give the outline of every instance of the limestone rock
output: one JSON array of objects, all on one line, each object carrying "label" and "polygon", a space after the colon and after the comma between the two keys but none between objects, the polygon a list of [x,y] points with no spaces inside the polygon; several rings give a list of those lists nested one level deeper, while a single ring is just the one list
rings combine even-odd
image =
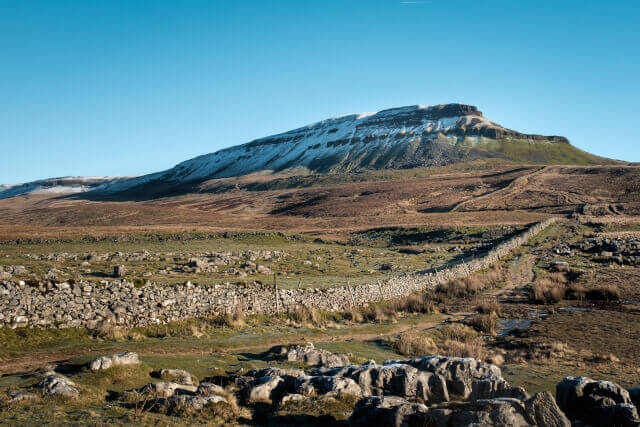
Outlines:
[{"label": "limestone rock", "polygon": [[193,386],[180,384],[168,382],[154,382],[146,385],[139,390],[140,393],[161,397],[169,397],[182,394],[192,395],[196,393],[199,387]]},{"label": "limestone rock", "polygon": [[356,396],[361,396],[362,392],[360,387],[353,379],[333,376],[304,376],[296,378],[295,391],[296,393],[306,396],[314,396],[331,394],[332,395],[339,395],[348,394]]},{"label": "limestone rock", "polygon": [[538,425],[548,427],[570,427],[571,423],[559,407],[550,392],[543,392],[536,394],[525,402],[525,407],[528,417]]},{"label": "limestone rock", "polygon": [[113,366],[124,365],[138,364],[139,362],[138,354],[134,352],[126,351],[121,353],[103,356],[100,357],[90,362],[88,366],[91,371],[96,371],[109,369]]},{"label": "limestone rock", "polygon": [[429,425],[423,421],[429,410],[425,405],[417,403],[411,403],[399,397],[394,397],[390,396],[386,397],[370,396],[362,399],[358,401],[349,420],[350,426],[355,427],[386,426],[394,426]]},{"label": "limestone rock", "polygon": [[74,399],[79,396],[79,392],[75,387],[75,383],[69,379],[61,375],[53,373],[48,373],[43,380],[38,383],[37,388],[40,389],[44,396],[59,396]]},{"label": "limestone rock", "polygon": [[640,407],[640,387],[635,387],[627,390],[629,394],[633,404],[637,407]]},{"label": "limestone rock", "polygon": [[9,398],[8,403],[14,403],[24,401],[36,400],[39,398],[36,394],[22,390],[11,390],[8,392]]},{"label": "limestone rock", "polygon": [[440,402],[449,400],[446,382],[442,376],[428,372],[423,372],[410,365],[397,363],[382,365],[354,365],[341,368],[321,368],[316,371],[320,374],[352,379],[360,386],[363,396],[378,395],[376,396],[389,395],[399,396],[407,398],[418,398],[430,402]]},{"label": "limestone rock", "polygon": [[195,411],[201,411],[207,404],[214,403],[229,403],[224,397],[218,396],[205,396],[179,395],[175,395],[167,398],[159,398],[154,401],[159,408],[163,408],[169,412],[178,408],[186,408]]},{"label": "limestone rock", "polygon": [[271,404],[280,401],[286,390],[285,380],[277,375],[272,377],[268,377],[256,378],[251,384],[247,392],[246,402],[249,404],[262,403]]},{"label": "limestone rock", "polygon": [[178,369],[161,369],[160,374],[161,378],[180,384],[185,385],[193,385],[194,381],[193,376],[188,372],[184,370]]},{"label": "limestone rock", "polygon": [[400,363],[409,365],[414,367],[421,371],[429,372],[440,375],[446,380],[448,392],[465,398],[502,397],[499,393],[493,393],[493,395],[487,396],[487,390],[491,391],[491,389],[505,391],[506,397],[510,397],[515,392],[507,388],[506,384],[484,384],[476,386],[475,396],[471,396],[474,391],[474,387],[473,383],[479,381],[486,381],[492,378],[495,380],[502,378],[501,370],[497,366],[485,363],[476,359],[470,358],[435,356],[427,356],[425,357],[407,360],[400,360],[388,361],[383,364],[387,365]]},{"label": "limestone rock", "polygon": [[200,383],[195,393],[200,396],[223,396],[227,393],[224,388],[218,385],[212,383],[204,382],[205,383]]},{"label": "limestone rock", "polygon": [[628,391],[616,384],[608,381],[597,381],[584,377],[566,377],[556,386],[556,398],[558,405],[567,415],[572,420],[602,420],[607,418],[625,420],[630,419],[640,425],[640,419]]},{"label": "limestone rock", "polygon": [[307,345],[291,347],[286,350],[286,357],[288,361],[301,362],[313,366],[336,367],[350,365],[349,357],[345,354],[336,354],[320,349],[316,349],[312,343],[308,343]]}]

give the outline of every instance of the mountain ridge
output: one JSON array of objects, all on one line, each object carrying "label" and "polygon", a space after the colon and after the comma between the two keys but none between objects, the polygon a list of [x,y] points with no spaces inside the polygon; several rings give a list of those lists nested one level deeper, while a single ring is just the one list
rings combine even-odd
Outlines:
[{"label": "mountain ridge", "polygon": [[150,195],[156,197],[178,193],[198,191],[198,184],[214,179],[238,177],[260,172],[278,173],[289,170],[304,169],[311,173],[346,173],[366,170],[403,169],[445,165],[481,159],[494,159],[531,164],[564,164],[587,165],[624,163],[589,154],[571,145],[566,137],[522,133],[501,126],[487,119],[475,106],[455,103],[430,106],[419,105],[391,108],[372,113],[350,114],[327,119],[281,133],[261,138],[186,160],[167,170],[137,177],[112,177],[100,184],[87,187],[86,191],[97,197],[127,192]]}]

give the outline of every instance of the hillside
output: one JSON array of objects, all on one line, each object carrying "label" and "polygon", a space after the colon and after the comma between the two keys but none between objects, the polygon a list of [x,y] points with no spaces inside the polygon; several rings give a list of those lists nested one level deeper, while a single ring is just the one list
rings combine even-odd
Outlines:
[{"label": "hillside", "polygon": [[329,119],[281,134],[263,138],[188,160],[166,171],[134,178],[115,180],[97,188],[93,195],[111,195],[124,192],[146,198],[198,191],[198,185],[210,179],[236,177],[263,171],[276,172],[290,171],[294,174],[357,172],[367,170],[405,169],[429,166],[440,166],[482,159],[499,159],[503,161],[531,164],[561,164],[582,165],[615,164],[620,162],[591,155],[572,146],[565,137],[524,134],[505,128],[488,120],[476,107],[462,104],[448,104],[433,106],[413,106],[389,109],[374,113],[355,114]]}]

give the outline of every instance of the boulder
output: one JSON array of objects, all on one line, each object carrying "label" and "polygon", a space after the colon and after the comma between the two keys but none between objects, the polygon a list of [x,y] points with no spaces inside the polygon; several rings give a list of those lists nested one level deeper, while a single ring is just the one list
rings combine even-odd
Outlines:
[{"label": "boulder", "polygon": [[11,390],[7,392],[9,397],[8,403],[15,403],[25,401],[37,400],[39,398],[36,394],[22,390]]},{"label": "boulder", "polygon": [[79,393],[74,382],[64,376],[54,373],[47,373],[44,379],[39,382],[37,386],[44,396],[57,396],[74,399],[78,397]]},{"label": "boulder", "polygon": [[286,384],[284,379],[278,376],[274,376],[268,377],[255,378],[246,391],[246,402],[249,404],[264,403],[271,404],[280,401],[286,390]]},{"label": "boulder", "polygon": [[[398,364],[406,364],[414,367],[421,371],[439,375],[445,379],[449,395],[454,394],[466,399],[470,397],[476,398],[487,397],[510,397],[519,391],[510,390],[502,378],[501,371],[497,366],[471,358],[435,356],[428,356],[420,358],[405,360],[386,361],[383,365]],[[475,395],[471,396],[474,391],[474,382],[487,380],[493,383],[477,385]],[[505,396],[493,391],[502,390]]]},{"label": "boulder", "polygon": [[390,396],[386,397],[373,396],[361,399],[357,404],[349,421],[351,426],[430,426],[437,427],[460,426],[529,426],[533,424],[525,412],[524,404],[517,399],[503,398],[477,401],[468,403],[446,403],[439,405],[426,406],[422,404],[413,403],[399,397]]},{"label": "boulder", "polygon": [[205,396],[177,395],[166,398],[159,398],[155,400],[155,403],[159,409],[165,409],[169,413],[174,410],[179,408],[184,409],[188,409],[194,411],[201,411],[207,404],[214,403],[229,403],[224,397],[218,396]]},{"label": "boulder", "polygon": [[335,354],[325,350],[320,349],[316,349],[312,343],[309,343],[304,346],[296,346],[280,350],[281,355],[284,352],[288,361],[297,362],[301,362],[313,366],[336,367],[350,365],[349,357],[345,354]]},{"label": "boulder", "polygon": [[190,373],[184,370],[178,369],[162,369],[160,372],[160,378],[171,381],[179,384],[186,385],[194,385],[194,379]]},{"label": "boulder", "polygon": [[198,391],[198,387],[168,382],[154,382],[146,385],[142,387],[139,391],[141,393],[161,397],[169,397],[182,394],[193,395]]},{"label": "boulder", "polygon": [[569,420],[558,406],[550,392],[543,392],[536,394],[525,402],[525,409],[529,419],[533,421],[539,426],[552,427],[570,427],[571,425]]},{"label": "boulder", "polygon": [[517,399],[509,398],[492,399],[480,400],[448,409],[452,411],[450,415],[446,414],[445,412],[438,414],[439,411],[433,411],[432,415],[433,419],[441,423],[443,419],[447,419],[446,425],[461,426],[500,426],[521,427],[533,425],[533,420],[530,420],[526,413],[523,402]]},{"label": "boulder", "polygon": [[279,405],[283,405],[287,403],[292,402],[302,401],[307,399],[307,397],[303,395],[295,393],[291,394],[288,394],[283,397]]},{"label": "boulder", "polygon": [[640,425],[640,419],[628,391],[616,384],[608,381],[597,381],[584,377],[565,377],[556,387],[556,400],[559,406],[571,420],[585,420],[585,421],[610,419],[632,420]]},{"label": "boulder", "polygon": [[204,382],[200,383],[195,393],[200,396],[223,396],[226,394],[226,390],[222,387],[212,383]]},{"label": "boulder", "polygon": [[583,419],[591,424],[598,426],[611,426],[634,427],[640,426],[640,418],[636,406],[631,404],[615,404],[617,405],[600,406],[591,408],[591,410],[586,413]]},{"label": "boulder", "polygon": [[109,369],[113,366],[124,365],[138,364],[139,362],[138,354],[134,352],[126,351],[121,353],[103,356],[100,357],[90,362],[88,366],[91,371],[96,371]]},{"label": "boulder", "polygon": [[471,387],[471,392],[466,398],[471,401],[486,399],[503,398],[501,397],[514,398],[524,400],[528,399],[529,397],[524,388],[510,386],[504,378],[496,375],[492,375],[486,378],[472,379],[470,383]]},{"label": "boulder", "polygon": [[350,394],[358,397],[362,395],[361,388],[353,379],[333,376],[304,376],[296,378],[295,389],[295,393],[310,397],[311,396],[325,395],[329,394],[333,396],[338,395]]},{"label": "boulder", "polygon": [[261,369],[253,369],[248,371],[246,375],[251,377],[258,378],[268,376],[278,376],[283,377],[287,376],[296,378],[302,376],[306,376],[305,372],[301,369],[289,369],[277,367],[268,367]]},{"label": "boulder", "polygon": [[349,425],[353,427],[386,426],[407,426],[430,425],[425,422],[429,408],[423,404],[415,403],[411,403],[399,397],[388,396],[384,397],[376,396],[369,396],[358,401],[349,420]]},{"label": "boulder", "polygon": [[635,387],[627,390],[629,394],[630,398],[632,402],[636,407],[640,407],[640,387]]},{"label": "boulder", "polygon": [[440,375],[421,371],[409,365],[397,363],[382,365],[355,365],[339,368],[321,368],[315,371],[319,374],[352,379],[360,386],[363,396],[372,396],[393,395],[408,398],[419,398],[424,401],[433,402],[449,401],[449,397],[445,380]]}]

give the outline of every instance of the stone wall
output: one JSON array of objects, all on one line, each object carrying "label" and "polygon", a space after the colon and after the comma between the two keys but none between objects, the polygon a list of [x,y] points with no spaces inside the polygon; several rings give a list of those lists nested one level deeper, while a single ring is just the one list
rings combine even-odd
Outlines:
[{"label": "stone wall", "polygon": [[115,281],[106,286],[89,282],[65,283],[43,282],[33,285],[22,282],[5,281],[0,283],[0,326],[83,327],[96,328],[105,322],[128,326],[140,326],[222,314],[239,309],[248,314],[274,314],[291,310],[303,305],[330,311],[342,310],[383,300],[406,296],[414,292],[432,289],[451,280],[468,276],[474,272],[489,267],[557,220],[552,218],[532,226],[522,233],[500,244],[483,256],[434,273],[416,273],[369,284],[325,288],[279,289],[273,286],[225,284],[209,286],[189,284],[173,285],[152,283],[139,288],[126,281]]}]

